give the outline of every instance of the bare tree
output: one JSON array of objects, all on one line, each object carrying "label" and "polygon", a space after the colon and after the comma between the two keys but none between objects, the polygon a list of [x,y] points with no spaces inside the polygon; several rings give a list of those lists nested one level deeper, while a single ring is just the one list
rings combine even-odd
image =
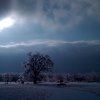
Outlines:
[{"label": "bare tree", "polygon": [[34,84],[36,84],[38,80],[38,78],[41,72],[47,72],[52,70],[53,66],[53,62],[49,56],[48,55],[44,55],[39,53],[34,53],[36,54],[29,53],[27,58],[25,62],[25,73],[29,75],[30,75],[33,80]]}]

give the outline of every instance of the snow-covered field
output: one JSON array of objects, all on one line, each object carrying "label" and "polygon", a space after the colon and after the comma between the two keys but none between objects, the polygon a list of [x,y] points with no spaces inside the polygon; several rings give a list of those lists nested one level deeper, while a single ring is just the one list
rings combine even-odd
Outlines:
[{"label": "snow-covered field", "polygon": [[62,87],[55,86],[57,85],[54,83],[53,84],[49,83],[45,83],[38,85],[34,85],[30,83],[28,84],[23,84],[25,85],[10,83],[8,84],[0,83],[0,100],[100,100],[100,83],[68,83],[66,86]]}]

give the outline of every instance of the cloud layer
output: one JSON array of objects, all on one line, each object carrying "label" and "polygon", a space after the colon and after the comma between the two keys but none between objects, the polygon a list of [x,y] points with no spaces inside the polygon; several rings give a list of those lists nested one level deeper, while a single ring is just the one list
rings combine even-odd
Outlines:
[{"label": "cloud layer", "polygon": [[5,13],[8,14],[8,12],[13,14],[13,15],[17,16],[19,20],[28,21],[50,27],[55,28],[69,28],[78,25],[81,21],[85,20],[86,16],[88,18],[94,18],[99,20],[100,22],[100,15],[99,11],[100,7],[100,0],[9,0],[11,1],[5,0],[1,0],[0,3],[0,14],[1,16],[5,14]]},{"label": "cloud layer", "polygon": [[44,39],[46,40],[41,39],[39,40],[26,41],[20,42],[11,42],[3,44],[0,44],[0,48],[6,48],[4,49],[8,48],[12,48],[23,47],[27,47],[40,46],[56,47],[59,46],[64,45],[68,46],[66,45],[73,45],[71,46],[75,45],[79,45],[77,46],[81,45],[79,46],[84,45],[89,45],[87,46],[94,45],[99,45],[100,47],[100,40],[96,40],[86,41],[82,40],[84,41],[80,40],[82,41],[70,41],[56,40],[50,40]]}]

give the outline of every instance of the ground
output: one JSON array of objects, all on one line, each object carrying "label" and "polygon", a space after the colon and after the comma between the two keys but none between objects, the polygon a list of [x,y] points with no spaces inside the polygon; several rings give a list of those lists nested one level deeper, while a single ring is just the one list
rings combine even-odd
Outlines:
[{"label": "ground", "polygon": [[8,84],[0,83],[0,100],[100,100],[100,83],[78,83],[72,82],[74,83],[67,83],[67,85],[66,86],[62,86],[60,87],[58,86],[54,83],[43,83],[38,85],[34,85],[30,83],[28,85],[27,83],[23,85],[22,84],[18,84],[10,83]]}]

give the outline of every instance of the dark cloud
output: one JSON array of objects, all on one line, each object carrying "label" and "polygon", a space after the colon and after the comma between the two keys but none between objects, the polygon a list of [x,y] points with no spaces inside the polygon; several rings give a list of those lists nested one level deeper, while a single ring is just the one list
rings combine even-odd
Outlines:
[{"label": "dark cloud", "polygon": [[100,20],[100,15],[99,11],[100,7],[100,0],[0,0],[0,9],[1,15],[5,14],[9,12],[9,13],[13,11],[15,13],[17,13],[16,16],[18,15],[19,16],[23,19],[25,18],[25,20],[29,21],[30,20],[46,26],[51,26],[53,28],[59,28],[57,27],[64,28],[69,28],[78,25],[81,21],[85,20],[86,17],[93,17]]},{"label": "dark cloud", "polygon": [[37,6],[37,0],[16,0],[15,5],[15,7],[14,7],[17,12],[24,16],[24,15],[29,16],[33,14],[36,10]]},{"label": "dark cloud", "polygon": [[6,15],[11,11],[12,7],[12,1],[14,0],[0,0],[0,17],[4,17]]}]

